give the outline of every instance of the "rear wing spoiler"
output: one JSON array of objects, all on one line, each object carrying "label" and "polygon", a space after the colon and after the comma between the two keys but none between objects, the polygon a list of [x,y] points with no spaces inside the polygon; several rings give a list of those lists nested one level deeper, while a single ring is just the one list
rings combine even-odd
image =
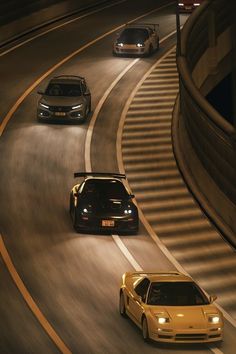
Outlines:
[{"label": "rear wing spoiler", "polygon": [[147,23],[128,23],[124,26],[129,27],[151,27],[156,30],[158,27],[159,29],[159,24]]},{"label": "rear wing spoiler", "polygon": [[74,178],[81,177],[91,176],[98,177],[110,177],[126,179],[126,175],[124,174],[114,173],[98,172],[78,172],[74,173]]}]

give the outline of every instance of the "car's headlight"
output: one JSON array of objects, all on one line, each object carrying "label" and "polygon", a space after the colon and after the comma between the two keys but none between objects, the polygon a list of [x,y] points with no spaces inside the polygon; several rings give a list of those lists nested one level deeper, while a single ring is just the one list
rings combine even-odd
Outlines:
[{"label": "car's headlight", "polygon": [[126,209],[125,208],[124,213],[128,215],[128,214],[132,214],[132,210],[130,209]]},{"label": "car's headlight", "polygon": [[144,47],[144,44],[142,43],[137,43],[136,46],[139,47]]},{"label": "car's headlight", "polygon": [[91,205],[87,205],[89,206],[83,206],[81,209],[81,214],[88,214],[92,212],[91,208],[92,210]]},{"label": "car's headlight", "polygon": [[182,3],[178,3],[179,6],[184,6],[184,4]]},{"label": "car's headlight", "polygon": [[115,44],[118,45],[116,46],[122,47],[125,45],[121,42],[119,42]]},{"label": "car's headlight", "polygon": [[219,315],[217,314],[211,314],[209,315],[208,316],[208,321],[213,324],[217,324],[219,323],[221,319]]},{"label": "car's headlight", "polygon": [[42,103],[40,103],[40,107],[41,106],[47,109],[49,108],[49,106]]},{"label": "car's headlight", "polygon": [[161,316],[157,316],[158,323],[161,324],[169,323],[170,321],[171,320],[167,317]]},{"label": "car's headlight", "polygon": [[72,106],[72,110],[80,108],[84,105],[82,103],[75,106]]},{"label": "car's headlight", "polygon": [[201,3],[194,3],[194,7],[195,5],[196,7],[201,5],[199,4]]}]

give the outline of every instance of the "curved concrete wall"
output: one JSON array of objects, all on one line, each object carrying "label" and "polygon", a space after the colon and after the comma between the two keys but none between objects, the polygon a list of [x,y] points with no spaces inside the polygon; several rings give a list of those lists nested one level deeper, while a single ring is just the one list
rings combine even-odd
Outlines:
[{"label": "curved concrete wall", "polygon": [[195,194],[200,204],[229,240],[236,246],[236,132],[234,127],[230,124],[205,100],[204,96],[218,82],[222,79],[222,72],[227,73],[231,71],[233,61],[232,38],[233,17],[235,6],[235,0],[205,0],[201,6],[191,16],[182,30],[180,51],[177,58],[177,63],[180,76],[180,97],[179,106],[180,110],[177,132],[174,136],[174,147],[177,157],[181,161],[180,166],[187,182]]},{"label": "curved concrete wall", "polygon": [[2,0],[0,3],[0,46],[1,46],[28,32],[41,27],[49,23],[69,15],[100,4],[110,2],[107,0],[21,0],[19,5],[19,0]]}]

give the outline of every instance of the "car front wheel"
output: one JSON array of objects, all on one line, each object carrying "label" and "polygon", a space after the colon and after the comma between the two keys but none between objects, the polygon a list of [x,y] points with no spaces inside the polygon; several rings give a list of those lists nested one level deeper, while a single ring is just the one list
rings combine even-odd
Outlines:
[{"label": "car front wheel", "polygon": [[120,297],[119,307],[119,311],[121,316],[126,317],[126,312],[125,301],[124,294],[125,293],[121,292]]},{"label": "car front wheel", "polygon": [[145,341],[149,341],[149,338],[148,325],[146,317],[144,317],[142,321],[142,332],[143,338]]}]

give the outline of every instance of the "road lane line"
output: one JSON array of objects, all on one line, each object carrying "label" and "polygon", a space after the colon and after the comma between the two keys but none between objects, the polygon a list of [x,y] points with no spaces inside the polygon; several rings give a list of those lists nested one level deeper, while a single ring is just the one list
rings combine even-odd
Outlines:
[{"label": "road lane line", "polygon": [[30,42],[51,32],[57,29],[65,26],[69,24],[87,17],[91,15],[101,11],[105,9],[127,1],[128,0],[121,0],[111,5],[107,5],[99,9],[91,11],[81,16],[77,17],[76,18],[65,22],[41,33],[34,36],[14,46],[0,54],[0,57],[5,55],[14,50],[24,45],[25,44]]},{"label": "road lane line", "polygon": [[29,307],[41,325],[54,343],[63,354],[72,354],[72,353],[59,336],[58,336],[56,332],[47,320],[31,296],[17,272],[15,267],[6,248],[1,233],[0,236],[0,252],[2,256],[4,262],[8,270],[18,289]]},{"label": "road lane line", "polygon": [[118,235],[112,235],[113,240],[114,240],[118,247],[126,258],[136,271],[143,271],[142,267],[139,265],[127,248],[124,244],[121,239]]},{"label": "road lane line", "polygon": [[91,146],[92,136],[94,128],[97,118],[104,103],[107,98],[115,86],[122,78],[122,77],[141,59],[137,58],[128,65],[118,76],[107,89],[97,105],[90,122],[89,126],[87,130],[85,142],[85,170],[88,172],[92,171],[91,160]]},{"label": "road lane line", "polygon": [[[75,51],[73,52],[55,65],[53,66],[34,82],[18,99],[12,107],[4,118],[0,126],[0,138],[6,126],[9,121],[20,105],[27,96],[48,76],[54,71],[65,63],[84,50],[97,42],[102,39],[115,32],[125,26],[125,24],[123,24],[109,31],[89,42]],[[172,3],[165,5],[150,11],[128,22],[128,24],[132,23],[154,12],[156,12],[162,9],[162,8],[169,7]],[[173,31],[169,36],[173,33],[176,31]]]}]

